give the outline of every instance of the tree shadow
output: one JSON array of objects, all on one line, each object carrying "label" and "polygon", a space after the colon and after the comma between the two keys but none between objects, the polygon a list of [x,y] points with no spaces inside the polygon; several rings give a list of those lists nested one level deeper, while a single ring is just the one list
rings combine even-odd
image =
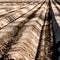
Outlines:
[{"label": "tree shadow", "polygon": [[58,59],[60,55],[60,53],[58,49],[60,46],[60,28],[55,17],[56,16],[60,16],[60,14],[57,14],[55,15],[51,6],[52,19],[53,25],[53,33],[54,37],[53,35],[54,42],[53,40],[53,46],[51,48],[53,52],[52,57],[51,55],[52,60],[58,60]]}]

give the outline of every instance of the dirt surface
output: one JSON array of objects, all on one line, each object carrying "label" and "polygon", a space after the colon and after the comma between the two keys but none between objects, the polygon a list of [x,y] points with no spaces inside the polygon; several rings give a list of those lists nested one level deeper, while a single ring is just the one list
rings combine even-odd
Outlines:
[{"label": "dirt surface", "polygon": [[60,7],[59,3],[58,3],[54,0],[37,0],[32,2],[31,0],[29,1],[27,0],[25,1],[21,0],[24,2],[19,2],[20,0],[16,2],[15,0],[14,1],[12,0],[13,1],[9,0],[10,1],[6,0],[0,0],[0,60],[60,60]]}]

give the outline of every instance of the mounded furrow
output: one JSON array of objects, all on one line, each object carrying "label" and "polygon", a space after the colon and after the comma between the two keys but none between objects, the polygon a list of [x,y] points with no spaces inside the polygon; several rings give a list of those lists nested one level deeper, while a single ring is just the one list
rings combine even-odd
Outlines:
[{"label": "mounded furrow", "polygon": [[52,27],[53,29],[52,24],[52,19],[51,8],[50,1],[49,4],[49,10],[47,19],[47,23],[45,31],[45,50],[44,48],[45,52],[44,51],[45,54],[44,59],[47,60],[52,60],[52,55],[53,51],[51,49],[53,45],[53,40],[54,42],[53,37],[53,32]]},{"label": "mounded furrow", "polygon": [[40,39],[38,48],[37,53],[35,60],[51,60],[51,57],[52,53],[51,48],[53,44],[53,36],[52,23],[51,19],[52,20],[51,12],[50,9],[51,11],[50,7],[50,3],[51,2],[47,3],[47,10],[45,18],[45,21],[41,31]]},{"label": "mounded furrow", "polygon": [[[14,12],[14,11],[17,11],[19,9],[23,8],[23,6],[17,5],[17,6],[14,6],[14,5],[13,6],[9,6],[7,5],[7,6],[2,6],[2,5],[0,5],[0,11],[1,11],[0,18],[10,13]],[[25,8],[25,7],[28,7],[26,6],[24,7]],[[3,13],[3,12],[5,12]],[[2,10],[2,11],[1,10]]]},{"label": "mounded furrow", "polygon": [[[0,29],[1,29],[10,23],[16,20],[22,16],[26,14],[23,14],[21,13],[21,11],[13,12],[13,13],[9,14],[9,16],[5,16],[5,17],[1,18],[1,21],[0,22],[2,22],[0,23]],[[31,12],[33,12],[33,11],[38,11],[34,9],[39,9],[40,8],[40,4],[34,7],[34,8],[27,12],[26,15],[31,14]],[[42,3],[44,3],[43,1]],[[37,7],[37,8],[35,8],[35,7]],[[41,4],[42,5],[42,4]],[[14,13],[14,14],[13,13]],[[33,14],[33,13],[32,14]],[[21,14],[22,14],[22,15]],[[28,18],[29,18],[29,17]]]},{"label": "mounded furrow", "polygon": [[[7,45],[8,47],[9,45],[14,39],[18,34],[18,33],[24,25],[26,23],[31,19],[34,17],[31,15],[35,15],[35,14],[41,7],[43,3],[38,6],[32,11],[28,13],[28,17],[26,13],[26,17],[25,15],[22,17],[11,23],[7,26],[0,30],[0,42],[3,42],[1,43],[0,44],[0,58],[2,53],[3,56],[6,49]],[[3,37],[4,37],[4,38],[3,39]]]},{"label": "mounded furrow", "polygon": [[55,1],[52,1],[56,8],[57,8],[58,12],[60,12],[59,5],[58,7]]},{"label": "mounded furrow", "polygon": [[[0,18],[0,29],[12,22],[14,21],[25,14],[27,12],[28,14],[27,9],[23,8],[25,9],[20,9],[19,11],[19,9],[11,12],[6,15],[4,15],[4,16]],[[32,9],[33,8],[30,9],[31,11]],[[25,12],[22,11],[25,10]],[[34,8],[37,6],[33,7]],[[29,11],[29,7],[28,10]]]},{"label": "mounded furrow", "polygon": [[[21,37],[19,37],[19,39],[16,40],[16,43],[11,45],[11,48],[8,51],[7,50],[4,57],[5,60],[9,60],[10,59],[11,60],[11,59],[14,59],[14,60],[20,60],[21,58],[22,60],[34,60],[36,55],[37,46],[38,46],[39,38],[40,37],[40,33],[39,32],[40,32],[43,25],[44,20],[43,20],[38,17],[41,15],[39,14],[39,16],[37,17],[37,14],[38,12],[36,13],[36,16],[32,19],[29,22],[24,25],[24,27],[22,29],[23,32],[21,32],[19,33],[20,36],[20,33],[21,33],[22,36]],[[42,10],[44,10],[44,8],[42,7]],[[41,12],[40,10],[39,11]],[[46,11],[45,11],[46,12]],[[45,13],[44,13],[45,14]],[[44,16],[44,15],[43,15]],[[44,17],[45,18],[45,17]],[[41,25],[42,24],[42,25]],[[11,43],[12,43],[12,42]],[[9,48],[9,47],[8,48]]]},{"label": "mounded furrow", "polygon": [[[60,8],[59,4],[56,3],[56,1],[52,0],[53,1],[49,0],[44,0],[39,3],[35,5],[33,4],[28,6],[26,5],[27,7],[19,9],[21,8],[19,8],[17,9],[13,11],[13,10],[9,12],[0,18],[1,19],[0,26],[0,60],[60,60],[60,40],[59,42],[60,38],[60,20],[59,22],[60,18],[59,20],[60,15],[60,11],[59,6]],[[30,1],[29,3],[31,3]]]},{"label": "mounded furrow", "polygon": [[[5,9],[6,10],[3,14],[3,11],[1,15],[0,13],[0,17],[4,16],[17,10],[18,10],[18,8],[22,10],[23,10],[24,13],[24,8],[30,10],[31,8],[32,10],[35,5],[35,8],[38,4],[42,2],[41,0],[40,2],[36,4],[35,2],[34,4],[28,3],[10,3],[12,5],[9,5],[9,3],[7,3],[4,5],[3,6],[4,3],[2,3],[1,7],[0,5],[0,9]],[[0,2],[0,4],[1,4],[1,3]]]},{"label": "mounded furrow", "polygon": [[[27,4],[26,4],[22,6],[18,5],[16,6],[9,6],[11,10],[12,9],[10,12],[10,10],[7,12],[8,5],[7,7],[5,6],[6,13],[2,15],[1,16],[1,17],[11,14],[12,12],[21,11],[19,10],[23,11],[22,14],[24,12],[25,14],[27,10],[27,12],[30,10],[37,6],[38,5],[32,5],[34,6]],[[3,6],[2,6],[3,9],[5,7]],[[25,13],[24,11],[25,8]],[[21,3],[20,2],[20,4],[21,4]],[[14,7],[14,10],[13,8]],[[1,7],[0,7],[0,8],[1,8]]]},{"label": "mounded furrow", "polygon": [[[13,6],[0,6],[0,9],[4,9],[5,11],[4,13],[3,12],[0,14],[0,19],[1,17],[8,15],[11,13],[17,11],[21,9],[22,10],[22,9],[26,9],[26,7],[28,8],[28,10],[32,9],[34,6],[36,6],[36,5],[33,5],[33,6],[32,5],[31,6],[29,4],[26,4],[24,5],[22,4],[22,6],[19,5],[13,5]],[[30,6],[31,8],[27,7]],[[21,3],[20,3],[21,4]],[[8,4],[7,5],[8,5]],[[32,6],[32,7],[31,6]]]}]

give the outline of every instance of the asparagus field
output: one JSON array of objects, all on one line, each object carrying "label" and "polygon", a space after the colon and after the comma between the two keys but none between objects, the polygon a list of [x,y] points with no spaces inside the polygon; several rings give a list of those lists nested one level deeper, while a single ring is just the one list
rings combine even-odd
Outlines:
[{"label": "asparagus field", "polygon": [[14,0],[16,1],[12,0],[13,1],[7,0],[1,0],[0,3],[0,60],[60,60],[60,1],[58,0],[39,0],[41,1],[37,0],[36,1],[34,0],[35,1],[30,0],[32,1],[28,0],[30,1],[26,0],[27,1],[23,0],[25,1],[21,0],[22,1],[18,0],[19,1]]}]

